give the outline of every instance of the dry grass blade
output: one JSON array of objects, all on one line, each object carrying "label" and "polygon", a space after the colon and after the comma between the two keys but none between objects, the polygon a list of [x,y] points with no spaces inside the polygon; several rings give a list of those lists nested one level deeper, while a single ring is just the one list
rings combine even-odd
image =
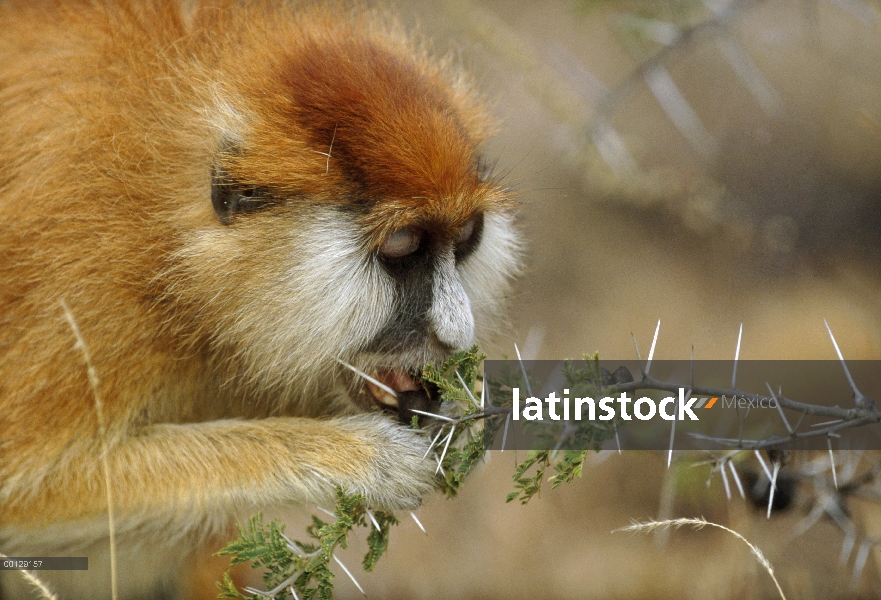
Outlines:
[{"label": "dry grass blade", "polygon": [[105,482],[106,499],[108,513],[111,578],[111,594],[112,600],[118,600],[118,579],[117,552],[115,534],[115,521],[113,507],[113,498],[108,460],[107,430],[103,412],[103,402],[100,392],[99,380],[91,360],[90,354],[74,317],[64,300],[59,301],[71,329],[77,341],[75,347],[81,351],[87,370],[88,381],[93,394],[98,422],[101,447],[101,459]]},{"label": "dry grass blade", "polygon": [[770,563],[758,547],[754,545],[736,531],[722,525],[708,521],[702,518],[681,518],[669,520],[638,522],[626,527],[613,530],[613,532],[649,533],[659,530],[677,529],[683,526],[689,526],[696,530],[700,530],[707,526],[714,527],[725,531],[739,539],[747,545],[758,562],[768,573],[772,579],[782,600],[786,600],[785,595],[775,575]]},{"label": "dry grass blade", "polygon": [[[20,570],[22,575],[42,596],[43,600],[58,600],[58,597],[38,578],[29,571],[25,570]],[[7,555],[0,553],[0,558],[9,558]]]}]

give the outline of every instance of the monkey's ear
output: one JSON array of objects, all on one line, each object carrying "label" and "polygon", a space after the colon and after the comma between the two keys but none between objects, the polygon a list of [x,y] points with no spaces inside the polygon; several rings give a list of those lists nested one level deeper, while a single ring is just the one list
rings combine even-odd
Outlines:
[{"label": "monkey's ear", "polygon": [[214,209],[222,225],[229,225],[237,213],[251,213],[270,204],[272,198],[267,188],[240,184],[230,177],[224,168],[218,167],[212,167],[212,183],[211,198]]}]

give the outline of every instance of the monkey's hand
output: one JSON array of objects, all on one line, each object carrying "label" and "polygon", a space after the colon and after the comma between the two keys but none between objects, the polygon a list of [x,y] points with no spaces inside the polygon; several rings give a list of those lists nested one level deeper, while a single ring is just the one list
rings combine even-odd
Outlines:
[{"label": "monkey's hand", "polygon": [[325,456],[326,460],[312,467],[320,482],[340,486],[349,493],[355,492],[364,495],[367,506],[385,509],[413,509],[420,505],[422,497],[438,486],[435,474],[436,462],[429,457],[425,457],[430,441],[427,435],[417,432],[383,415],[375,413],[333,420],[341,434],[358,441],[351,442],[348,447],[339,447]]}]

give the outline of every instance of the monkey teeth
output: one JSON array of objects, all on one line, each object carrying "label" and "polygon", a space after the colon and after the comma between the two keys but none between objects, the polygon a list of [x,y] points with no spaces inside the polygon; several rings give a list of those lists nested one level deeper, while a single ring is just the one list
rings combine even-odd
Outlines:
[{"label": "monkey teeth", "polygon": [[371,382],[368,381],[366,385],[371,394],[376,402],[383,406],[391,408],[397,409],[398,405],[398,399],[390,393]]},{"label": "monkey teeth", "polygon": [[377,372],[374,376],[376,383],[366,380],[367,387],[374,399],[382,406],[397,409],[399,404],[396,394],[404,392],[421,390],[421,386],[415,378],[403,371],[396,371],[385,369]]}]

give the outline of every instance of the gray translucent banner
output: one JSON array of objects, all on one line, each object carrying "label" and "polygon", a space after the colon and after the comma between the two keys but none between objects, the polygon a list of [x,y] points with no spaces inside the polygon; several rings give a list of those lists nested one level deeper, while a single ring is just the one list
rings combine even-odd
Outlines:
[{"label": "gray translucent banner", "polygon": [[874,398],[881,400],[881,361],[848,361],[846,371],[840,361],[739,361],[734,373],[734,361],[652,361],[645,376],[645,361],[485,361],[488,404],[486,408],[487,449],[531,449],[589,449],[710,450],[746,448],[881,450],[881,411],[876,410]]},{"label": "gray translucent banner", "polygon": [[0,570],[88,570],[88,557],[5,557],[0,560]]}]

